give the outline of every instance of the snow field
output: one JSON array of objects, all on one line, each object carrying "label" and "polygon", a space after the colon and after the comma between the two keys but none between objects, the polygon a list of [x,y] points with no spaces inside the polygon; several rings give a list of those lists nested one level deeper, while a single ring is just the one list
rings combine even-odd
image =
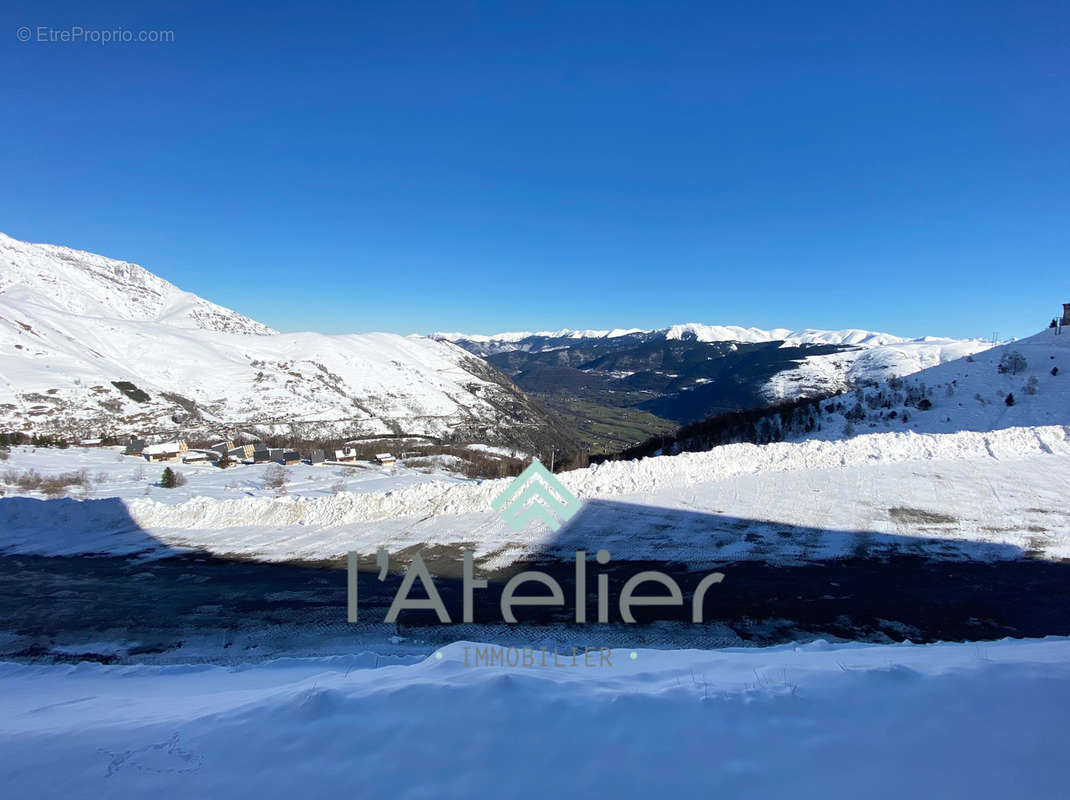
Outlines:
[{"label": "snow field", "polygon": [[515,798],[558,796],[647,797],[654,792],[686,796],[838,798],[900,798],[905,794],[951,798],[1065,798],[1063,759],[1066,708],[1070,706],[1070,640],[1052,638],[979,644],[893,645],[826,644],[706,651],[613,650],[595,666],[572,666],[569,654],[559,654],[559,666],[473,666],[479,644],[460,641],[413,665],[369,669],[373,661],[362,656],[285,660],[243,667],[59,666],[0,664],[0,779],[11,796],[120,797],[144,796],[335,797],[348,793],[390,798],[469,797],[488,792]]}]

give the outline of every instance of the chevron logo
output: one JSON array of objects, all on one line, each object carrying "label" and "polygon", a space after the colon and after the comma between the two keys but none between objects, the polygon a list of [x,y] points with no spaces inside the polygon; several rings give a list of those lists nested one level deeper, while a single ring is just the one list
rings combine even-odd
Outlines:
[{"label": "chevron logo", "polygon": [[578,511],[582,504],[537,458],[512,482],[506,490],[491,502],[491,507],[499,513],[514,532],[519,532],[532,520],[537,519],[547,524],[552,531],[556,531]]}]

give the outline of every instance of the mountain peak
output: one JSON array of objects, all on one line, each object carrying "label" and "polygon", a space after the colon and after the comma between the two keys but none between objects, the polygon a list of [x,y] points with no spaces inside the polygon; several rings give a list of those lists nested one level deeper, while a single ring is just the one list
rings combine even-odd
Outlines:
[{"label": "mountain peak", "polygon": [[542,435],[554,435],[542,413],[503,376],[459,347],[423,337],[408,338],[386,333],[329,337],[314,333],[276,333],[265,325],[182,290],[139,265],[65,247],[25,243],[0,233],[0,430],[40,431],[80,436],[103,431],[153,433],[234,430],[272,431],[310,438],[410,435],[440,437],[456,435],[515,441],[524,447]]},{"label": "mountain peak", "polygon": [[0,232],[0,293],[8,300],[80,316],[156,322],[171,326],[239,334],[268,335],[276,332],[270,327],[181,289],[139,265],[61,246],[22,242]]}]

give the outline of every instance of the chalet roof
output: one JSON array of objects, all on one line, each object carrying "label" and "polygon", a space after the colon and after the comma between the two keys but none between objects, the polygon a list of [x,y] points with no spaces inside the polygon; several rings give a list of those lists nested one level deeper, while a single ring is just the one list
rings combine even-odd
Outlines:
[{"label": "chalet roof", "polygon": [[164,443],[149,445],[143,448],[142,452],[146,455],[154,455],[178,453],[181,452],[180,442],[174,441]]}]

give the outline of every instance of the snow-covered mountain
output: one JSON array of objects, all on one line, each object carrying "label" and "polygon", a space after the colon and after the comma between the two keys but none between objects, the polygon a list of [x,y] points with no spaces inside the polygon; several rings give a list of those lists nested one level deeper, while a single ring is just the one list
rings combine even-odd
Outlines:
[{"label": "snow-covered mountain", "polygon": [[24,243],[0,232],[0,294],[5,304],[25,303],[51,311],[88,317],[133,321],[159,322],[174,327],[243,334],[269,335],[277,333],[267,326],[182,290],[138,265],[60,246]]},{"label": "snow-covered mountain", "polygon": [[504,349],[529,349],[538,339],[612,339],[639,335],[646,337],[659,335],[668,340],[691,340],[701,342],[736,342],[755,343],[781,341],[788,346],[803,344],[827,344],[871,347],[915,341],[885,333],[856,329],[831,330],[807,329],[795,331],[785,328],[765,329],[727,325],[710,325],[693,322],[673,325],[662,329],[621,328],[609,330],[585,330],[563,329],[555,331],[527,332],[507,332],[489,335],[443,332],[432,334],[436,338],[457,342],[464,341],[484,344]]},{"label": "snow-covered mountain", "polygon": [[0,233],[0,429],[50,431],[78,435],[99,431],[120,432],[247,426],[290,431],[311,437],[396,433],[439,435],[455,432],[474,438],[522,441],[545,424],[540,412],[503,375],[458,346],[428,338],[383,334],[329,336],[312,333],[279,334],[267,326],[184,291],[137,265],[67,248],[21,242]]},{"label": "snow-covered mountain", "polygon": [[[649,440],[627,452],[628,457],[704,451],[735,442],[762,443],[813,440],[831,441],[850,440],[862,434],[880,433],[903,434],[988,433],[1012,428],[1026,430],[1053,428],[1063,437],[1070,428],[1070,338],[1048,328],[1032,336],[933,365],[901,377],[860,385],[853,390],[821,399],[803,399],[770,412],[759,409],[755,414],[715,416],[679,430],[675,436]],[[915,447],[916,440],[907,439],[908,447]],[[873,456],[884,460],[885,453]]]},{"label": "snow-covered mountain", "polygon": [[986,340],[927,337],[911,339],[885,333],[859,329],[826,330],[818,329],[789,330],[785,328],[765,329],[695,323],[685,323],[658,329],[571,330],[533,332],[511,332],[489,335],[453,333],[435,333],[434,338],[453,342],[482,357],[520,352],[539,353],[586,346],[617,351],[658,342],[688,344],[754,345],[777,342],[780,350],[799,350],[789,368],[781,367],[758,387],[760,396],[768,402],[840,391],[859,385],[899,377],[987,349],[992,344]]},{"label": "snow-covered mountain", "polygon": [[564,330],[533,333],[516,332],[492,335],[434,334],[441,340],[454,342],[505,372],[521,388],[571,421],[594,449],[628,446],[650,435],[663,435],[666,424],[685,424],[731,410],[757,408],[787,400],[831,394],[899,377],[992,347],[990,342],[929,337],[911,339],[871,330],[768,329],[688,323],[660,329]]}]

